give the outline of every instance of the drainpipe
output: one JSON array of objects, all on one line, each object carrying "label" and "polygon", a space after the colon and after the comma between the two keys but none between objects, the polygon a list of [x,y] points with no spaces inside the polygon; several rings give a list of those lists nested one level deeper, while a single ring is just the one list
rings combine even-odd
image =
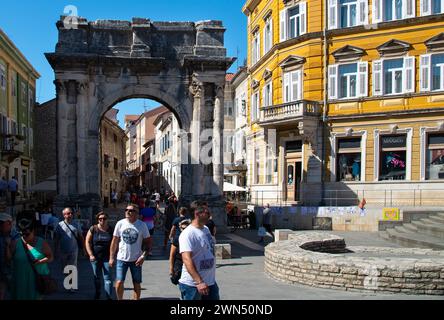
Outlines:
[{"label": "drainpipe", "polygon": [[328,4],[328,0],[324,0],[323,3],[324,3],[323,28],[323,75],[324,81],[323,90],[324,88],[323,97],[323,106],[322,127],[321,131],[322,135],[321,139],[322,149],[322,154],[321,177],[321,205],[325,205],[325,175],[326,153],[325,146],[326,148],[325,137],[325,131],[327,123],[327,105],[328,97],[327,93],[328,85],[328,48],[327,29],[328,19],[327,21]]}]

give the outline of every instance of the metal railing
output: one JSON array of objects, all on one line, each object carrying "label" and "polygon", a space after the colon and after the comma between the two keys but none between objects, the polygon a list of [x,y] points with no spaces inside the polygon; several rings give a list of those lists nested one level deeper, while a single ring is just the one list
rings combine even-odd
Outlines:
[{"label": "metal railing", "polygon": [[[411,207],[444,206],[444,189],[407,189],[401,190],[385,188],[377,190],[349,190],[331,189],[325,190],[325,195],[323,201],[323,206],[329,206],[333,207],[342,206],[353,206],[357,205],[365,198],[366,204],[378,207]],[[313,197],[314,193],[307,190],[303,190],[297,195],[297,199],[290,199],[287,195],[287,191],[275,190],[253,191],[248,192],[243,196],[238,195],[234,196],[229,194],[226,197],[227,200],[246,205],[251,204],[259,206],[263,206],[268,203],[274,206],[288,206],[300,204],[306,206],[314,206],[320,202],[318,198]]]},{"label": "metal railing", "polygon": [[320,115],[321,109],[319,103],[313,101],[303,100],[291,102],[278,105],[274,105],[261,108],[260,122],[265,122],[279,120],[283,120],[292,118],[297,117],[301,117],[305,115]]}]

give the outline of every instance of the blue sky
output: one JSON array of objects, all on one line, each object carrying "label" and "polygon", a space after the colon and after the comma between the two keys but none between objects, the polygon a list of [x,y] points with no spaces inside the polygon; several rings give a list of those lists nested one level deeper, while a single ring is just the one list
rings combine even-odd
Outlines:
[{"label": "blue sky", "polygon": [[[157,21],[183,21],[222,20],[227,30],[225,34],[225,44],[229,56],[239,58],[229,71],[234,72],[238,64],[242,65],[247,53],[246,37],[247,17],[240,11],[246,0],[188,0],[171,0],[167,1],[155,0],[113,0],[103,1],[81,0],[62,1],[58,0],[25,0],[19,1],[2,1],[0,13],[0,26],[41,75],[37,85],[37,101],[42,103],[55,97],[55,89],[53,84],[54,74],[44,55],[45,52],[53,52],[57,41],[57,30],[55,24],[63,13],[65,6],[72,5],[78,7],[78,15],[91,20],[102,19],[129,20],[133,17],[142,17]],[[140,100],[129,100],[118,105],[120,121],[126,113],[140,113],[144,111],[144,102]],[[149,107],[157,106],[158,102],[146,101],[145,105]]]}]

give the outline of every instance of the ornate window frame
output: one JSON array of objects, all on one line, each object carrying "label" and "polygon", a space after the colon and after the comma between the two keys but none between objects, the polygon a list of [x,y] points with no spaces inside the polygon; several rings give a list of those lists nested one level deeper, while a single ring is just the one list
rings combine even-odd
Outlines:
[{"label": "ornate window frame", "polygon": [[[406,148],[407,158],[406,179],[402,181],[411,181],[412,173],[412,143],[414,130],[411,128],[398,129],[398,127],[395,123],[390,129],[386,130],[375,129],[374,132],[374,182],[387,183],[387,181],[379,181],[380,157],[381,148],[380,147],[380,136],[398,134],[406,134]],[[402,182],[401,180],[396,182]]]},{"label": "ornate window frame", "polygon": [[[361,137],[361,165],[360,182],[366,182],[366,156],[367,134],[367,130],[358,131],[354,132],[352,128],[347,128],[344,133],[339,132],[335,132],[331,134],[330,140],[331,150],[330,160],[331,182],[337,182],[337,176],[336,167],[338,138],[357,137]],[[341,181],[344,183],[350,183],[345,181]]]},{"label": "ornate window frame", "polygon": [[[426,165],[427,165],[426,161],[427,141],[427,137],[429,133],[444,133],[444,122],[438,122],[436,127],[421,127],[420,130],[420,180],[423,181],[439,181],[437,180],[427,180],[426,177]],[[441,181],[443,180],[438,180]]]}]

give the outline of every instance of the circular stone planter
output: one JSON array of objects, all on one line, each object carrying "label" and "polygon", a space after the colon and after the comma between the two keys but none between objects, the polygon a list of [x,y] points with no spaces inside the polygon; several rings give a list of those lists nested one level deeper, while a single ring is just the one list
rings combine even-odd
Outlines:
[{"label": "circular stone planter", "polygon": [[370,247],[346,247],[344,239],[333,235],[322,233],[297,233],[289,235],[288,240],[272,243],[265,248],[265,273],[277,280],[292,284],[296,283],[325,288],[349,290],[414,294],[444,295],[444,251],[435,251],[428,249],[408,248]]}]

